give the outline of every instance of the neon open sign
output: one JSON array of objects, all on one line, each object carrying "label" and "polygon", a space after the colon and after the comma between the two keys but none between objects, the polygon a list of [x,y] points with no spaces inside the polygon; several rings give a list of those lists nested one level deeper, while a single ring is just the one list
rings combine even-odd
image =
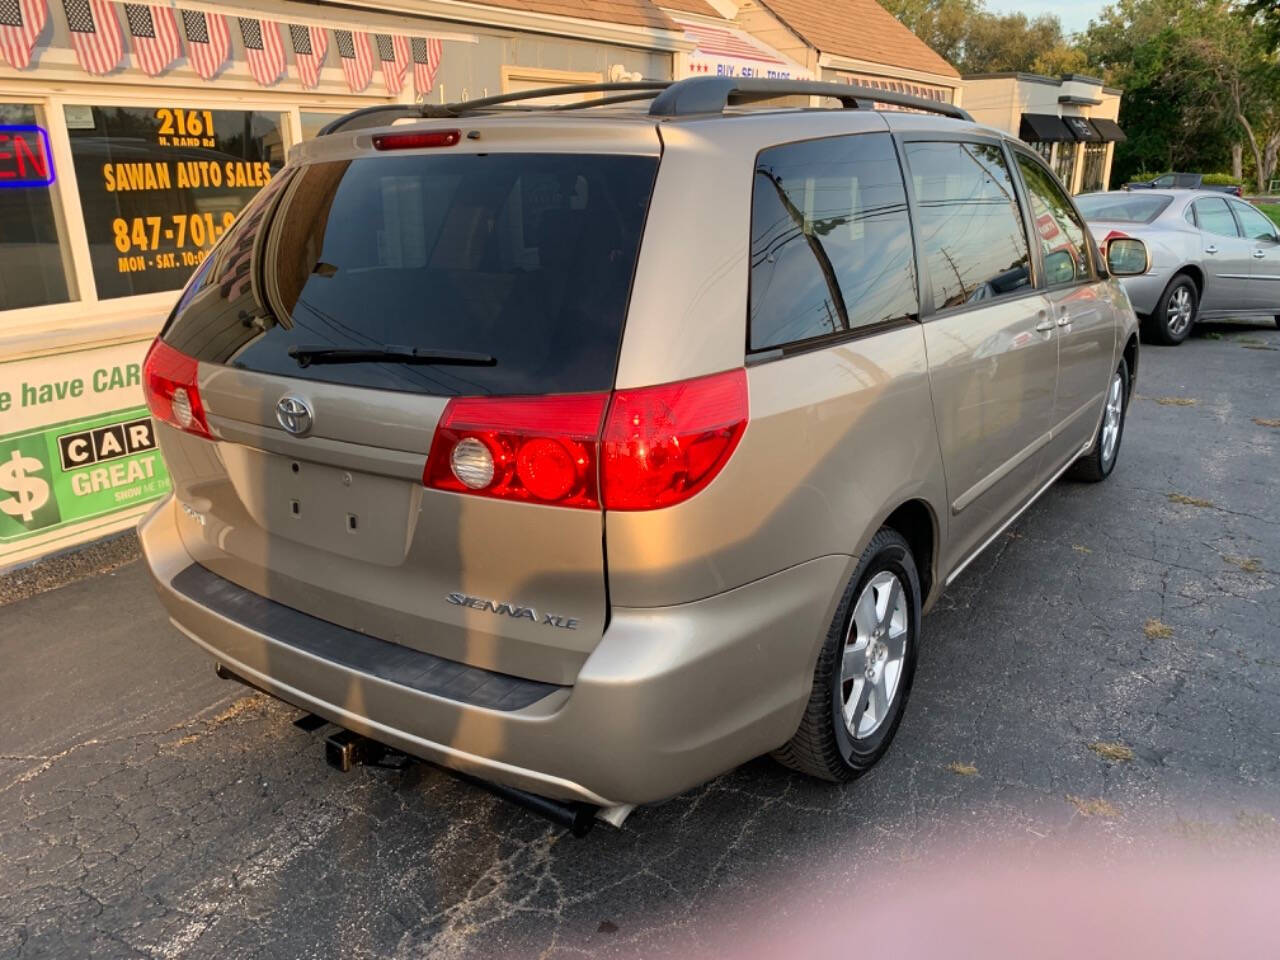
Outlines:
[{"label": "neon open sign", "polygon": [[53,183],[55,176],[48,134],[42,127],[31,125],[0,125],[0,188],[13,187],[47,187]]}]

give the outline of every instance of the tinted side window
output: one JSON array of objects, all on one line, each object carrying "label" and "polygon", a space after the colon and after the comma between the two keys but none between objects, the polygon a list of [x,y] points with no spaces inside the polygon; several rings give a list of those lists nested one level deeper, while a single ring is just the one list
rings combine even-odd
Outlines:
[{"label": "tinted side window", "polygon": [[1269,240],[1276,238],[1276,229],[1270,220],[1263,214],[1254,208],[1244,203],[1233,201],[1231,205],[1246,236],[1251,239]]},{"label": "tinted side window", "polygon": [[756,351],[918,314],[912,238],[901,172],[889,134],[845,136],[784,145],[760,152],[754,176],[751,237],[750,348]]},{"label": "tinted side window", "polygon": [[1047,286],[1093,279],[1085,230],[1066,195],[1052,177],[1039,163],[1019,153],[1017,159],[1026,188],[1041,248]]},{"label": "tinted side window", "polygon": [[1197,222],[1202,230],[1218,235],[1233,237],[1239,236],[1237,226],[1225,199],[1210,198],[1196,201],[1194,205]]},{"label": "tinted side window", "polygon": [[1016,293],[1030,286],[1029,250],[1010,173],[1000,148],[983,143],[909,143],[906,148],[919,213],[918,222],[936,311]]}]

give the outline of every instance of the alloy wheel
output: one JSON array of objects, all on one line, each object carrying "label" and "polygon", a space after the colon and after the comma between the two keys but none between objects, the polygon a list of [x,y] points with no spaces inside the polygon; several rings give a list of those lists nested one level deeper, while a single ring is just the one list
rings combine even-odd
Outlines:
[{"label": "alloy wheel", "polygon": [[910,626],[907,598],[899,576],[885,569],[867,583],[855,604],[842,658],[840,675],[843,719],[850,736],[856,740],[864,739],[875,733],[886,720],[898,691],[902,677]]},{"label": "alloy wheel", "polygon": [[1123,411],[1124,390],[1121,374],[1117,371],[1113,376],[1108,392],[1104,412],[1101,437],[1102,449],[1102,460],[1104,465],[1109,465],[1114,459],[1120,434]]},{"label": "alloy wheel", "polygon": [[1191,290],[1183,284],[1173,291],[1168,303],[1167,312],[1167,325],[1170,334],[1175,337],[1180,337],[1189,327],[1192,320],[1194,307]]}]

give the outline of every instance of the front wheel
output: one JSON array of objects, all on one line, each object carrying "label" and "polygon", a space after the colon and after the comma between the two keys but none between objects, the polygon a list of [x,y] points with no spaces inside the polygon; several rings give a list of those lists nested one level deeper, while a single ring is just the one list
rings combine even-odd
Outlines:
[{"label": "front wheel", "polygon": [[1117,460],[1124,428],[1128,397],[1128,375],[1127,362],[1122,359],[1109,383],[1100,424],[1090,450],[1074,463],[1068,474],[1071,478],[1088,482],[1099,482],[1107,478],[1113,470]]},{"label": "front wheel", "polygon": [[921,612],[920,588],[915,560],[906,539],[892,528],[882,528],[868,545],[842,597],[816,664],[813,686],[804,716],[793,738],[773,755],[787,767],[836,783],[852,780],[868,771],[885,754],[900,722],[914,676]]},{"label": "front wheel", "polygon": [[1195,282],[1188,275],[1180,274],[1172,279],[1161,296],[1154,312],[1147,320],[1145,329],[1156,342],[1168,345],[1181,344],[1189,334],[1197,316],[1199,295]]}]

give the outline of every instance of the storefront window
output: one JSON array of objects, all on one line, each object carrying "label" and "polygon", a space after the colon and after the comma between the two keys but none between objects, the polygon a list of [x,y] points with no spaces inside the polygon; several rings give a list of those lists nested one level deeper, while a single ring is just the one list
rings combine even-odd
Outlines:
[{"label": "storefront window", "polygon": [[35,107],[31,105],[0,103],[0,311],[67,302],[72,298],[65,244],[60,236],[53,193],[56,180],[45,131],[38,125]]},{"label": "storefront window", "polygon": [[311,139],[317,136],[322,128],[332,121],[344,115],[342,112],[329,112],[307,111],[300,111],[301,131],[301,136],[303,140]]},{"label": "storefront window", "polygon": [[1052,156],[1054,143],[1050,141],[1036,141],[1028,144],[1033,149],[1048,163],[1052,165]]},{"label": "storefront window", "polygon": [[1054,172],[1066,188],[1071,191],[1076,161],[1077,150],[1078,144],[1073,141],[1065,141],[1057,144],[1056,156],[1053,165]]},{"label": "storefront window", "polygon": [[1091,192],[1106,189],[1103,183],[1108,143],[1087,143],[1084,147],[1084,166],[1081,192]]},{"label": "storefront window", "polygon": [[176,108],[67,106],[66,119],[99,299],[106,299],[178,289],[250,199],[283,164],[285,150],[280,113]]}]

